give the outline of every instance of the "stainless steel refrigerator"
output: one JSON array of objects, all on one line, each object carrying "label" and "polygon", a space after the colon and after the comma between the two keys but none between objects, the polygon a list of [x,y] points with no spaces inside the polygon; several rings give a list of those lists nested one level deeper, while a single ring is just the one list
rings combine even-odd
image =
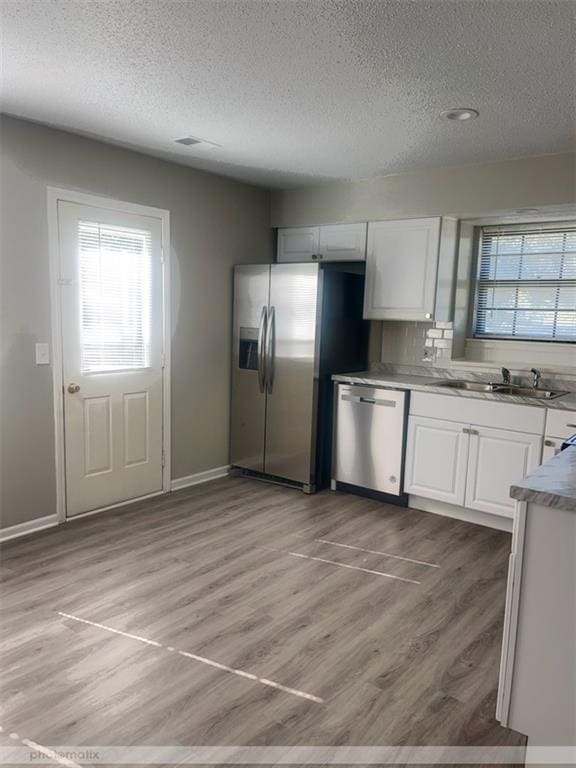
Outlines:
[{"label": "stainless steel refrigerator", "polygon": [[234,311],[231,416],[231,462],[233,475],[242,473],[295,485],[310,493],[329,485],[331,460],[333,391],[331,377],[333,373],[366,369],[369,322],[362,319],[364,278],[363,265],[339,263],[327,264],[293,264],[282,264],[237,266],[234,275]]}]

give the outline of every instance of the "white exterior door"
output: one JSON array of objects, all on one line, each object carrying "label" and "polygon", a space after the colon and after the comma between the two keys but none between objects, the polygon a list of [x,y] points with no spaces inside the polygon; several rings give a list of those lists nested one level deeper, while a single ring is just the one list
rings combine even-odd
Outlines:
[{"label": "white exterior door", "polygon": [[470,431],[470,441],[468,479],[466,490],[466,507],[490,513],[513,517],[516,507],[516,501],[510,497],[510,486],[524,478],[528,473],[539,465],[542,441],[541,436],[524,433],[480,427],[472,427]]},{"label": "white exterior door", "polygon": [[447,421],[411,415],[409,420],[405,480],[404,489],[407,493],[463,506],[465,494],[469,436],[465,430],[468,425]]},{"label": "white exterior door", "polygon": [[58,200],[59,274],[63,369],[66,502],[67,517],[161,491],[163,485],[163,304],[162,221],[158,218]]}]

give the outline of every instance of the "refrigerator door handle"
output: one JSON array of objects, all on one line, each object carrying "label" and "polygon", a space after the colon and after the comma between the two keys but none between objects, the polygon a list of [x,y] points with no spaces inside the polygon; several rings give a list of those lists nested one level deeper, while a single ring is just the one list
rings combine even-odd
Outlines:
[{"label": "refrigerator door handle", "polygon": [[269,311],[267,331],[266,342],[266,363],[265,361],[266,372],[267,390],[268,394],[272,394],[274,379],[274,364],[276,340],[275,306],[271,306]]},{"label": "refrigerator door handle", "polygon": [[257,362],[258,370],[258,379],[259,389],[261,393],[264,393],[266,384],[266,351],[265,349],[267,341],[268,322],[267,311],[267,307],[263,305],[262,309],[259,329],[258,340]]}]

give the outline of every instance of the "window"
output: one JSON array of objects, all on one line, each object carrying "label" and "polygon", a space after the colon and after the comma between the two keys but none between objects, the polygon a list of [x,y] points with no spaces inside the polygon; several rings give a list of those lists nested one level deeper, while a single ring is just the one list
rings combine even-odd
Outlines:
[{"label": "window", "polygon": [[576,222],[533,225],[486,226],[480,229],[474,325],[474,337],[565,342],[576,342]]},{"label": "window", "polygon": [[151,321],[151,265],[152,253],[150,232],[81,221],[79,225],[80,314],[81,330],[81,365],[83,374],[146,368],[149,364],[149,356]]}]

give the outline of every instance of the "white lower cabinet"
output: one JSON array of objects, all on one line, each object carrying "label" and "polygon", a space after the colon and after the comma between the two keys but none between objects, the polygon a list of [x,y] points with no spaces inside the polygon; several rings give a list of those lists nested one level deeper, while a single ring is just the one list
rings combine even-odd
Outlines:
[{"label": "white lower cabinet", "polygon": [[542,459],[541,463],[544,463],[559,453],[560,453],[563,440],[562,438],[558,438],[550,437],[546,436],[544,440],[544,446],[542,452]]},{"label": "white lower cabinet", "polygon": [[468,451],[468,435],[463,432],[464,425],[458,423],[416,416],[409,418],[408,437],[404,492],[463,506],[465,495],[467,457]]},{"label": "white lower cabinet", "polygon": [[510,496],[510,486],[524,477],[539,465],[542,440],[541,436],[517,432],[480,427],[471,427],[469,437],[468,466],[464,507],[504,516],[513,517],[516,503]]},{"label": "white lower cabinet", "polygon": [[410,416],[409,421],[404,492],[418,496],[437,500],[501,516],[513,517],[516,503],[509,495],[511,485],[521,479],[540,463],[542,436],[533,434],[478,426],[457,422],[419,416]]}]

